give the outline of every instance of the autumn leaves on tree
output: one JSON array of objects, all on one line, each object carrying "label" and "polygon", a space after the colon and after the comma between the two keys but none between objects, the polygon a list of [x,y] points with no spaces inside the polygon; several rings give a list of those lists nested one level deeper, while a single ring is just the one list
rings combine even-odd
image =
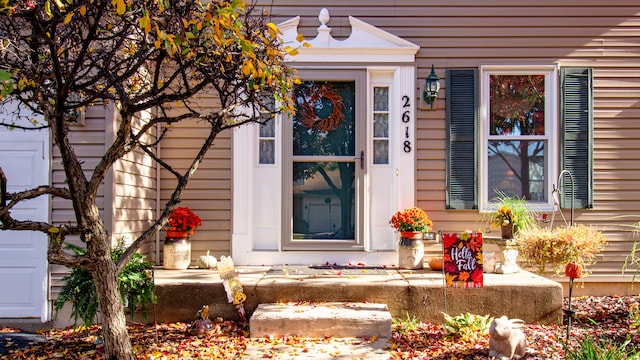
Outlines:
[{"label": "autumn leaves on tree", "polygon": [[[0,169],[0,229],[40,231],[47,234],[50,263],[86,269],[92,274],[98,295],[107,358],[129,359],[133,357],[117,286],[117,273],[136,250],[164,226],[172,209],[177,205],[187,184],[220,132],[246,123],[263,121],[265,112],[277,113],[294,109],[290,93],[297,78],[285,61],[285,56],[294,54],[301,44],[281,44],[279,29],[270,22],[266,12],[240,0],[185,1],[149,0],[0,0],[0,105],[7,115],[0,120],[0,126],[30,130],[48,126],[66,178],[63,184],[48,184],[10,194],[6,189],[12,180]],[[176,178],[176,185],[161,212],[114,264],[109,253],[111,238],[97,201],[100,188],[114,163],[136,149],[143,152]],[[89,166],[77,152],[70,138],[79,128],[72,126],[81,112],[92,106],[104,107],[115,113],[114,142],[105,144],[105,153]],[[208,131],[197,153],[186,168],[178,169],[156,155],[156,147],[177,122],[197,121],[208,126]],[[52,196],[72,206],[74,218],[62,224],[37,222],[12,217],[11,211],[20,201],[41,196]],[[63,244],[70,235],[79,238],[86,247],[84,254],[65,253]],[[215,97],[215,106],[197,100],[200,93]],[[151,117],[139,117],[140,113],[153,113]],[[272,108],[273,98],[279,106]]]}]

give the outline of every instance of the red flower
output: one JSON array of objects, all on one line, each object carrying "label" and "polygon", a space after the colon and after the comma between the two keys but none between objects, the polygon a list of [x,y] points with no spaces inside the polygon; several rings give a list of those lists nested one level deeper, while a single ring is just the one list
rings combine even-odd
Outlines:
[{"label": "red flower", "polygon": [[179,207],[174,209],[171,213],[169,217],[168,222],[165,227],[165,230],[169,231],[188,232],[192,232],[198,227],[202,225],[202,221],[190,208],[186,207]]}]

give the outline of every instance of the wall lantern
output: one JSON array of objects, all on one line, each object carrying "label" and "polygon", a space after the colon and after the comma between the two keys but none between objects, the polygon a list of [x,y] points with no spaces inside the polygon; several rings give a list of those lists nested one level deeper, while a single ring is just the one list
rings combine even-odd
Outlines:
[{"label": "wall lantern", "polygon": [[429,104],[431,109],[433,109],[438,93],[440,89],[439,77],[435,73],[434,65],[432,63],[431,73],[427,76],[426,81],[425,87],[423,93],[423,98],[426,103]]}]

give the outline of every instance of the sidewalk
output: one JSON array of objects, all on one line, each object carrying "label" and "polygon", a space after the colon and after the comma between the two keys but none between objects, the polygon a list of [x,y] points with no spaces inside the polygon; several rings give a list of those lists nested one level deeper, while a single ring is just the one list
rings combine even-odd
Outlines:
[{"label": "sidewalk", "polygon": [[293,344],[287,344],[286,337],[278,343],[274,340],[265,341],[248,347],[244,355],[239,359],[244,360],[263,359],[265,358],[283,360],[292,359],[334,360],[339,359],[388,360],[390,356],[386,349],[388,339],[375,339],[370,340],[361,338],[346,338],[314,339],[304,340],[301,342]]}]

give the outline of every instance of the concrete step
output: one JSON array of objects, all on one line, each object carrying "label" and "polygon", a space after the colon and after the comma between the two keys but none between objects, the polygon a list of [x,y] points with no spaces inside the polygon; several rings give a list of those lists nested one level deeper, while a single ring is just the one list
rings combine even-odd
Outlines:
[{"label": "concrete step", "polygon": [[340,338],[357,337],[368,337],[391,338],[391,332],[392,318],[387,306],[383,304],[356,302],[327,302],[325,303],[277,303],[259,304],[250,319],[250,335],[255,338],[272,336],[276,337],[289,336],[295,336],[306,338],[336,337]]}]

